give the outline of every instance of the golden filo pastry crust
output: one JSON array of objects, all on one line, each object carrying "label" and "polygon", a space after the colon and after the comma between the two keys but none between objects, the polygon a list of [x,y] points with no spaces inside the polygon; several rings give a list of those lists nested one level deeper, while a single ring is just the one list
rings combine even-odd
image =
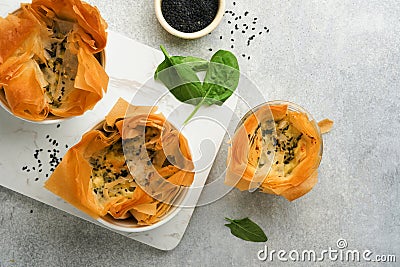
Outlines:
[{"label": "golden filo pastry crust", "polygon": [[0,18],[0,93],[4,95],[6,104],[15,115],[33,121],[45,120],[49,116],[66,117],[77,116],[94,107],[107,89],[108,77],[98,58],[99,53],[103,51],[107,41],[106,24],[95,7],[77,0],[33,0],[32,4],[22,4],[20,9],[4,18]]},{"label": "golden filo pastry crust", "polygon": [[291,201],[307,193],[317,182],[318,168],[322,153],[322,141],[319,130],[314,121],[311,121],[305,113],[289,109],[287,104],[264,105],[246,118],[243,124],[236,132],[228,153],[228,166],[225,183],[243,190],[258,189],[265,193],[280,195]]},{"label": "golden filo pastry crust", "polygon": [[50,178],[45,183],[46,188],[94,218],[98,218],[109,214],[115,219],[129,219],[136,220],[139,225],[150,225],[159,221],[168,211],[182,188],[190,186],[194,180],[193,164],[187,141],[165,118],[162,114],[155,114],[156,108],[148,107],[131,106],[125,101],[120,99],[98,127],[84,134],[80,142],[69,150]]}]

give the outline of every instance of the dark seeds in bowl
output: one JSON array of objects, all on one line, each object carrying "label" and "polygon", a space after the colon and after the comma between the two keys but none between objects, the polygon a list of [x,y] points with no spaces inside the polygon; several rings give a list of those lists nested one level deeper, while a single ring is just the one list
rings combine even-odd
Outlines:
[{"label": "dark seeds in bowl", "polygon": [[210,25],[216,16],[218,10],[219,4],[219,0],[161,0],[161,10],[164,17],[168,24],[175,29],[179,31],[187,33],[191,33],[199,31],[205,28]]}]

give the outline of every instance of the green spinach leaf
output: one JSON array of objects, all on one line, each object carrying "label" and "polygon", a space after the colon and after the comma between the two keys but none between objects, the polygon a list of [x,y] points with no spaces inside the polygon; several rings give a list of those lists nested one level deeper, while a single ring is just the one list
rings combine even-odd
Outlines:
[{"label": "green spinach leaf", "polygon": [[223,50],[219,50],[212,56],[211,61],[203,85],[203,89],[206,93],[205,98],[205,102],[208,104],[216,104],[220,105],[228,99],[236,89],[239,83],[240,76],[239,67],[237,59],[231,52]]},{"label": "green spinach leaf", "polygon": [[[234,54],[228,51],[222,50],[217,51],[212,57],[210,62],[200,58],[188,56],[189,57],[179,56],[170,56],[164,47],[160,46],[165,58],[163,62],[159,64],[154,75],[154,80],[160,80],[179,101],[191,104],[196,105],[194,110],[184,122],[186,124],[195,114],[203,104],[213,105],[212,104],[222,105],[232,94],[236,89],[239,83],[240,73],[237,59]],[[197,75],[200,71],[207,71],[203,85]]]},{"label": "green spinach leaf", "polygon": [[237,237],[247,241],[258,242],[264,242],[268,240],[268,239],[263,230],[255,223],[248,218],[241,219],[239,220],[235,220],[227,218],[224,219],[231,223],[224,225],[228,227],[229,227],[231,231],[231,233]]},{"label": "green spinach leaf", "polygon": [[222,105],[233,93],[236,89],[239,83],[240,75],[239,67],[237,59],[231,52],[223,50],[218,50],[212,57],[206,75],[203,85],[203,99],[198,103],[193,111],[185,121],[184,124],[186,124],[195,114],[200,108],[204,104],[213,104]]},{"label": "green spinach leaf", "polygon": [[201,59],[192,57],[188,58],[182,57],[171,57],[162,45],[161,49],[164,54],[165,59],[158,67],[155,74],[155,78],[163,82],[164,84],[177,99],[182,102],[186,102],[192,104],[197,104],[203,96],[203,92],[202,85],[197,75],[195,70],[205,68],[205,61]]}]

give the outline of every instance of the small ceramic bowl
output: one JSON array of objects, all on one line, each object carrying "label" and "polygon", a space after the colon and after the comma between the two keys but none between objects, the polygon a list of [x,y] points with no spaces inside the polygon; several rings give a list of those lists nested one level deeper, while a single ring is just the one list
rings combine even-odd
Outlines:
[{"label": "small ceramic bowl", "polygon": [[[169,210],[162,216],[158,222],[151,225],[138,225],[134,218],[120,219],[114,219],[111,215],[107,214],[107,215],[97,219],[98,222],[114,230],[133,233],[140,232],[148,231],[154,229],[163,225],[169,221],[176,216],[183,207],[184,207],[190,196],[191,187],[182,187],[173,201],[172,200],[173,204]],[[103,130],[104,120],[103,120],[97,124],[89,130]]]},{"label": "small ceramic bowl", "polygon": [[[7,102],[4,90],[3,90],[0,85],[0,106],[10,114],[15,117],[20,119],[24,121],[39,124],[55,124],[60,123],[66,120],[71,119],[69,118],[61,117],[50,114],[49,115],[45,120],[41,121],[34,121],[23,118],[16,115],[12,112],[10,107]],[[105,68],[105,50],[102,51],[94,55],[102,67]],[[18,9],[11,13],[14,14],[18,13],[22,9]]]},{"label": "small ceramic bowl", "polygon": [[174,28],[170,25],[168,23],[165,19],[162,12],[161,7],[162,0],[155,0],[155,10],[156,16],[159,22],[164,29],[171,34],[184,39],[196,39],[204,36],[211,32],[218,26],[222,19],[225,11],[225,0],[219,0],[219,5],[216,16],[215,17],[213,21],[208,26],[201,30],[196,32],[188,33],[180,31]]},{"label": "small ceramic bowl", "polygon": [[168,222],[177,215],[185,204],[184,204],[187,200],[190,194],[189,195],[190,188],[188,188],[183,191],[175,201],[174,205],[170,208],[168,212],[163,216],[159,219],[161,220],[156,223],[151,225],[139,225],[131,218],[118,220],[113,218],[111,215],[107,215],[96,220],[111,229],[123,232],[135,233],[147,231],[157,228],[163,225]]}]

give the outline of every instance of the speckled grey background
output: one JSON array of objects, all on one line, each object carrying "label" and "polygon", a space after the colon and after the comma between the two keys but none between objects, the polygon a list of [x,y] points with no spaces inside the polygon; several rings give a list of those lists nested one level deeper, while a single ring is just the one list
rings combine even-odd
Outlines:
[{"label": "speckled grey background", "polygon": [[[397,0],[341,1],[302,1],[260,0],[228,2],[227,8],[238,14],[250,13],[240,23],[251,22],[253,17],[257,17],[256,32],[266,26],[270,31],[256,36],[250,46],[245,45],[250,33],[234,32],[232,43],[230,16],[226,16],[220,26],[211,34],[199,40],[186,41],[170,36],[159,25],[154,15],[153,0],[90,0],[98,6],[112,30],[119,31],[132,38],[156,48],[164,43],[172,54],[191,54],[209,58],[215,50],[222,48],[229,49],[234,44],[233,50],[239,57],[243,72],[257,84],[268,100],[283,99],[295,102],[306,108],[318,119],[329,117],[335,121],[334,129],[324,137],[325,146],[318,184],[308,195],[292,203],[279,197],[255,193],[240,193],[236,189],[217,202],[196,209],[182,242],[175,250],[168,252],[160,251],[86,222],[6,189],[0,187],[0,266],[237,266],[262,266],[281,265],[278,261],[262,262],[257,259],[257,253],[265,245],[245,242],[230,235],[222,220],[226,216],[238,218],[247,216],[260,224],[270,238],[266,244],[270,250],[313,249],[317,251],[335,247],[339,237],[347,240],[349,249],[370,250],[375,254],[395,254],[399,265],[400,259],[399,176],[400,148],[400,78],[400,6]],[[226,164],[222,152],[211,171],[211,178],[219,174]],[[355,265],[326,260],[316,265]],[[310,266],[309,262],[292,264],[298,266]],[[387,263],[383,266],[397,266]]]}]

